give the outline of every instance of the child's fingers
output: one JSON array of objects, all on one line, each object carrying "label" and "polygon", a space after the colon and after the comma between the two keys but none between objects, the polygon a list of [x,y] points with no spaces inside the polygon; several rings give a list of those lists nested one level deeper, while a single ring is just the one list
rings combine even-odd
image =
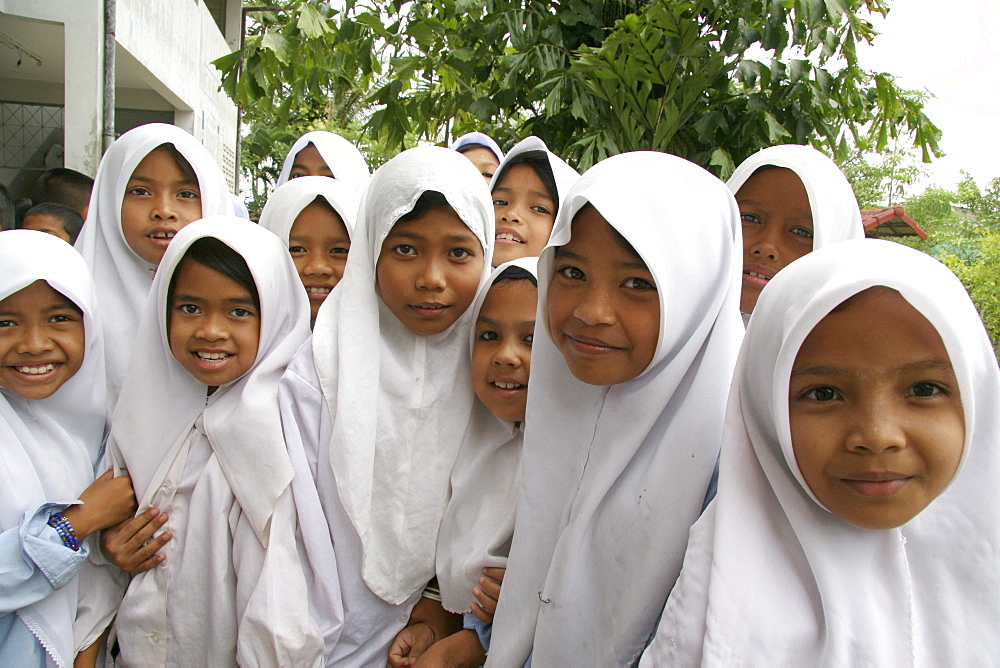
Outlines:
[{"label": "child's fingers", "polygon": [[482,575],[479,579],[479,589],[487,596],[494,601],[498,600],[501,588],[500,583]]},{"label": "child's fingers", "polygon": [[502,583],[506,571],[506,567],[488,567],[483,569],[483,575],[488,578],[498,583]]},{"label": "child's fingers", "polygon": [[473,602],[471,605],[471,609],[476,618],[485,623],[492,624],[494,615],[491,613],[486,611],[479,603]]}]

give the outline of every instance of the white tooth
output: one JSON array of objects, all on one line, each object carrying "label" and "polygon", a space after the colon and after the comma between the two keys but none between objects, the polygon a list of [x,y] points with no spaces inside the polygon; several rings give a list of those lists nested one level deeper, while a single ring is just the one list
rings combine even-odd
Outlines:
[{"label": "white tooth", "polygon": [[328,294],[332,291],[330,288],[316,287],[311,287],[307,289],[310,293],[323,294]]},{"label": "white tooth", "polygon": [[498,388],[503,389],[517,389],[521,385],[514,383],[507,383],[498,381],[494,383]]},{"label": "white tooth", "polygon": [[52,371],[54,368],[54,363],[41,366],[26,366],[14,367],[18,372],[33,375],[40,375]]},{"label": "white tooth", "polygon": [[218,360],[223,359],[229,356],[227,353],[221,353],[197,352],[199,357],[205,360]]}]

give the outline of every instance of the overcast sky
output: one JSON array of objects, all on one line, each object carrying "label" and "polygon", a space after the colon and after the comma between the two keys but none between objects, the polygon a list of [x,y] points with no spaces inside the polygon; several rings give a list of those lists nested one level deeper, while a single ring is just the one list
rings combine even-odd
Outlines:
[{"label": "overcast sky", "polygon": [[993,0],[890,0],[890,11],[886,19],[874,21],[881,33],[872,46],[859,48],[859,61],[866,69],[893,73],[903,87],[930,91],[935,97],[926,104],[925,112],[942,131],[941,147],[947,155],[931,163],[929,175],[922,184],[952,188],[960,177],[960,169],[969,172],[981,186],[1000,174],[1000,30],[1000,3]]}]

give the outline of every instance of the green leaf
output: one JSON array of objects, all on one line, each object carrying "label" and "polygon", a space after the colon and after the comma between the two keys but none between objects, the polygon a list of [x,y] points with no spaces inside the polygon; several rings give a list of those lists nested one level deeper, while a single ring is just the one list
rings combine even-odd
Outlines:
[{"label": "green leaf", "polygon": [[262,48],[268,49],[273,52],[278,60],[283,63],[288,63],[288,54],[289,48],[287,40],[282,36],[275,32],[268,32],[264,34],[261,44]]},{"label": "green leaf", "polygon": [[318,38],[331,31],[331,27],[328,25],[327,20],[314,5],[308,2],[304,2],[299,5],[299,15],[296,24],[306,37],[312,39]]}]

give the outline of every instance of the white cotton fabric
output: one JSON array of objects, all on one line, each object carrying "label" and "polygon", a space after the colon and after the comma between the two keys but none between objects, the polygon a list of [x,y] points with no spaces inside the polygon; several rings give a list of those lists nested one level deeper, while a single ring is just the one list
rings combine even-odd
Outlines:
[{"label": "white cotton fabric", "polygon": [[165,143],[172,144],[189,162],[198,178],[203,216],[234,214],[233,201],[224,177],[218,165],[209,153],[192,135],[173,125],[154,123],[138,127],[124,134],[108,149],[99,166],[93,189],[87,218],[75,245],[92,273],[100,300],[106,331],[105,335],[109,412],[113,410],[129,360],[135,333],[151,283],[155,267],[144,260],[127,245],[122,229],[121,210],[127,184],[138,164],[153,150]]},{"label": "white cotton fabric", "polygon": [[502,162],[504,158],[504,153],[494,139],[482,132],[470,132],[456,139],[449,147],[452,150],[459,151],[465,146],[472,144],[481,144],[490,150],[497,158],[497,160]]},{"label": "white cotton fabric", "polygon": [[499,180],[504,176],[506,166],[519,156],[529,152],[543,152],[545,155],[552,170],[557,190],[555,197],[560,208],[566,200],[567,195],[580,176],[578,172],[564,161],[549,150],[545,143],[539,137],[529,136],[516,144],[501,161],[500,165],[495,172],[490,185],[491,192],[499,184]]},{"label": "white cotton fabric", "polygon": [[[437,575],[443,606],[449,611],[459,613],[469,612],[474,598],[472,592],[484,567],[506,567],[514,525],[514,517],[521,478],[520,465],[524,425],[495,417],[481,401],[475,400],[472,409],[472,417],[451,475],[451,495],[442,521],[437,550]],[[473,327],[470,338],[470,354],[475,344],[475,324],[492,284],[504,271],[513,266],[519,267],[537,276],[537,258],[523,258],[500,265],[495,269],[487,284],[483,286],[471,308]]]},{"label": "white cotton fabric", "polygon": [[293,225],[299,214],[319,196],[326,200],[342,219],[349,235],[353,233],[359,205],[359,196],[351,187],[335,179],[321,176],[307,176],[294,179],[277,188],[270,196],[261,213],[259,224],[287,242]]},{"label": "white cotton fabric", "polygon": [[[136,349],[113,421],[109,447],[118,466],[131,474],[141,512],[155,504],[172,517],[166,527],[176,532],[184,553],[135,578],[122,604],[121,618],[134,620],[123,640],[123,653],[135,665],[214,665],[252,658],[284,665],[316,665],[322,654],[322,638],[309,614],[309,599],[295,540],[296,511],[290,486],[294,472],[283,443],[281,420],[276,399],[278,381],[294,351],[308,336],[308,304],[286,247],[273,233],[233,216],[219,216],[193,222],[178,233],[161,262],[136,338]],[[170,280],[191,243],[203,237],[216,237],[242,256],[249,266],[260,297],[261,326],[257,357],[249,372],[206,397],[207,387],[185,371],[171,354],[167,338],[167,299]],[[205,620],[190,611],[216,608],[220,628],[203,641]],[[236,633],[236,654],[226,634]]]},{"label": "white cotton fabric", "polygon": [[314,145],[333,174],[333,178],[346,184],[360,196],[367,185],[370,175],[370,170],[364,157],[357,146],[336,133],[325,131],[311,131],[301,136],[293,145],[286,156],[276,184],[279,188],[290,180],[290,174],[297,154],[310,144]]},{"label": "white cotton fabric", "polygon": [[741,163],[727,183],[734,195],[759,168],[769,165],[789,169],[797,175],[804,185],[812,214],[813,230],[813,251],[841,241],[864,238],[864,230],[858,204],[851,185],[835,162],[818,150],[806,145],[786,144],[762,149]]},{"label": "white cotton fabric", "polygon": [[[33,512],[43,504],[75,500],[94,480],[94,468],[101,451],[106,421],[103,337],[93,281],[82,259],[69,244],[51,235],[29,230],[9,230],[0,235],[0,301],[41,279],[83,310],[85,341],[84,357],[80,370],[47,399],[27,400],[5,389],[0,390],[0,532],[18,527],[25,512]],[[79,577],[39,602],[16,612],[59,666],[71,666],[76,650],[89,645],[108,623],[114,611],[115,587],[96,570],[84,585],[93,588],[90,599],[97,617],[104,621],[100,628],[74,629],[77,613],[80,582]]]},{"label": "white cotton fabric", "polygon": [[[643,659],[643,666],[731,666],[735,665],[898,666],[991,665],[1000,653],[1000,564],[1000,511],[993,494],[1000,469],[1000,429],[996,409],[1000,399],[1000,375],[994,353],[975,309],[958,279],[943,264],[915,250],[886,241],[858,240],[816,251],[783,270],[763,291],[745,337],[728,406],[718,495],[693,530],[682,574],[668,602],[655,639]],[[965,417],[965,451],[953,483],[919,515],[898,529],[870,530],[854,527],[826,510],[813,498],[794,460],[789,426],[788,391],[791,369],[802,342],[823,317],[848,298],[872,286],[892,287],[931,322],[942,338],[957,376]]]},{"label": "white cotton fabric", "polygon": [[[743,330],[738,311],[741,266],[740,219],[734,199],[723,183],[698,166],[672,155],[639,151],[608,158],[586,172],[569,193],[539,264],[539,307],[533,352],[522,469],[523,481],[510,557],[495,619],[488,665],[520,667],[531,654],[532,665],[632,665],[641,653],[679,571],[690,527],[700,512],[720,446],[726,395]],[[554,268],[556,248],[570,241],[572,219],[588,201],[638,250],[654,277],[660,301],[660,329],[656,351],[648,368],[634,380],[607,387],[587,385],[573,377],[547,331],[546,295]]]},{"label": "white cotton fabric", "polygon": [[375,286],[375,267],[382,243],[399,217],[410,211],[425,191],[440,191],[483,246],[484,261],[481,284],[489,277],[494,225],[491,201],[484,181],[471,162],[455,152],[439,147],[417,147],[399,154],[376,172],[365,194],[344,277],[319,311],[312,340],[312,358],[334,425],[327,464],[320,466],[318,486],[334,485],[363,546],[362,577],[373,593],[392,604],[402,603],[434,576],[434,551],[440,520],[447,501],[448,478],[469,419],[474,394],[469,373],[468,337],[472,314],[466,312],[447,331],[426,337],[412,333],[382,304]]}]

